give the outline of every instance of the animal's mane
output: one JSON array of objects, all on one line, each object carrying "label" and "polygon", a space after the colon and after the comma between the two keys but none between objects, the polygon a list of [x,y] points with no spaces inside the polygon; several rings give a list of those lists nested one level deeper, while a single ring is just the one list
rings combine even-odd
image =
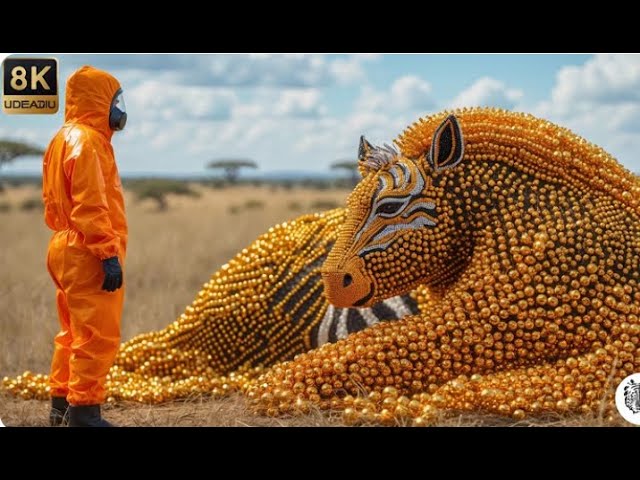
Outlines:
[{"label": "animal's mane", "polygon": [[606,193],[640,213],[640,182],[636,176],[620,164],[615,158],[600,147],[567,129],[533,115],[492,108],[464,108],[439,113],[422,118],[404,130],[394,142],[405,157],[417,158],[426,154],[430,149],[433,133],[447,115],[454,114],[461,125],[465,141],[464,161],[471,161],[489,153],[493,161],[508,162],[525,173],[545,173],[550,176]]},{"label": "animal's mane", "polygon": [[386,143],[381,147],[375,146],[367,155],[365,159],[361,162],[366,166],[372,169],[377,170],[381,169],[393,164],[398,159],[399,152],[395,146]]}]

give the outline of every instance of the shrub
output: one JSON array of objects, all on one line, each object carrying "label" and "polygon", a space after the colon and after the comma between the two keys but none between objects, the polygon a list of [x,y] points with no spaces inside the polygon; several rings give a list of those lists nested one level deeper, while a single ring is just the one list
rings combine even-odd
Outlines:
[{"label": "shrub", "polygon": [[247,209],[262,209],[264,206],[264,202],[260,200],[254,199],[248,199],[245,203],[244,207]]},{"label": "shrub", "polygon": [[226,181],[222,179],[211,179],[211,180],[203,182],[203,185],[212,189],[216,190],[225,188],[227,185]]},{"label": "shrub", "polygon": [[138,201],[146,199],[151,199],[155,201],[159,211],[163,211],[168,208],[167,195],[171,194],[194,197],[199,197],[199,193],[193,190],[188,183],[176,180],[155,179],[147,180],[135,181],[128,184],[128,188],[133,191]]},{"label": "shrub", "polygon": [[320,199],[322,200],[318,200],[314,201],[311,205],[311,208],[315,210],[328,210],[336,208],[337,208],[341,205],[339,203],[333,200],[325,199]]},{"label": "shrub", "polygon": [[322,179],[303,179],[299,184],[301,187],[311,189],[318,190],[322,191],[330,189],[331,185],[331,181],[326,180]]},{"label": "shrub", "polygon": [[24,200],[20,203],[20,209],[23,211],[32,211],[38,209],[42,210],[44,208],[41,197],[31,197]]}]

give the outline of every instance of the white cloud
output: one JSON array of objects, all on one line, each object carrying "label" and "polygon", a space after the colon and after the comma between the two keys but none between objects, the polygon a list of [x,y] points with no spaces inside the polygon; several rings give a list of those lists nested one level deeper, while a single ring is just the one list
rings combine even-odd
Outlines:
[{"label": "white cloud", "polygon": [[[523,109],[566,126],[605,148],[633,168],[640,142],[640,56],[597,56],[578,66],[566,66],[559,70],[554,86],[544,102],[527,108],[523,92],[497,77],[478,78],[464,90],[449,96],[450,102],[443,101],[441,93],[425,78],[412,74],[399,75],[385,88],[374,87],[374,77],[368,82],[368,63],[376,59],[366,55],[203,55],[133,56],[113,55],[83,59],[61,56],[61,79],[77,65],[72,62],[91,63],[113,72],[124,86],[130,120],[125,130],[113,138],[122,171],[201,171],[206,160],[227,155],[253,158],[265,169],[322,170],[335,160],[356,157],[359,136],[363,134],[374,144],[389,142],[408,125],[420,117],[445,107],[484,105]],[[62,121],[62,113],[54,118],[0,118],[0,136],[25,138],[45,146]],[[337,97],[345,103],[337,105]],[[640,160],[634,169],[640,170]]]},{"label": "white cloud", "polygon": [[436,104],[432,94],[432,88],[429,82],[416,76],[409,75],[400,77],[394,81],[388,91],[379,91],[366,84],[362,89],[355,103],[354,108],[355,112],[378,112],[382,111],[387,112],[418,112],[422,113],[426,110],[434,108]]},{"label": "white cloud", "polygon": [[288,88],[302,88],[326,86],[338,83],[342,85],[352,84],[362,80],[364,76],[363,63],[373,61],[376,57],[361,55],[346,55],[336,56],[303,54],[285,55],[273,55],[255,54],[253,55],[214,55],[207,57],[202,57],[200,64],[203,68],[197,70],[191,80],[198,83],[203,82],[209,85],[255,86],[259,85],[276,86]]},{"label": "white cloud", "polygon": [[204,70],[197,75],[193,75],[191,80],[198,82],[207,82],[208,84],[242,86],[263,85],[292,87],[309,87],[329,84],[333,79],[331,72],[331,65],[325,57],[314,55],[214,55],[203,60]]},{"label": "white cloud", "polygon": [[[176,135],[181,136],[186,150],[193,153],[210,155],[215,148],[215,155],[248,155],[260,161],[260,157],[274,159],[297,158],[295,168],[306,169],[321,169],[340,158],[355,158],[359,136],[365,134],[374,143],[390,142],[408,123],[426,113],[426,109],[435,107],[430,84],[416,76],[403,76],[394,81],[387,91],[378,91],[369,86],[364,86],[351,111],[344,115],[331,115],[323,101],[322,90],[318,88],[258,89],[251,96],[235,103],[230,118],[222,122],[206,124],[189,119],[190,127],[185,130],[175,129],[169,136],[157,135],[151,143],[154,147],[161,149],[176,141]],[[271,162],[271,168],[277,167]]]},{"label": "white cloud", "polygon": [[507,87],[503,82],[490,77],[482,77],[474,82],[471,86],[459,93],[451,103],[451,107],[455,108],[464,107],[487,106],[509,109],[513,109],[523,97],[523,91]]},{"label": "white cloud", "polygon": [[533,108],[535,114],[568,127],[588,140],[601,146],[617,158],[629,169],[640,171],[640,160],[637,155],[640,148],[640,55],[598,55],[578,66],[565,66],[558,71],[549,99],[541,102]]},{"label": "white cloud", "polygon": [[561,69],[558,73],[556,83],[552,91],[551,99],[554,104],[565,106],[575,103],[591,102],[609,104],[616,104],[630,102],[636,102],[640,100],[640,55],[598,55],[589,60],[583,66],[568,66]]},{"label": "white cloud", "polygon": [[277,55],[257,54],[240,54],[236,55],[222,54],[170,55],[86,55],[59,55],[62,68],[71,70],[87,63],[114,73],[120,73],[126,79],[143,77],[157,79],[157,75],[176,74],[181,78],[181,83],[208,86],[230,86],[237,87],[272,86],[290,88],[304,88],[333,85],[337,83],[342,85],[351,84],[362,80],[364,76],[363,63],[374,61],[379,57],[368,55],[347,55],[333,56],[317,54],[281,54]]},{"label": "white cloud", "polygon": [[[118,78],[123,85],[130,119],[126,129],[113,138],[122,171],[168,169],[197,171],[204,160],[221,155],[242,155],[255,158],[269,168],[286,168],[298,154],[300,165],[288,168],[321,169],[340,156],[357,149],[358,134],[386,125],[386,115],[378,112],[348,114],[344,117],[331,116],[322,96],[325,89],[337,84],[344,86],[364,81],[364,65],[379,58],[369,55],[123,55],[79,56],[61,55],[61,80],[84,63],[108,70]],[[54,131],[11,128],[12,133],[27,137],[45,145]],[[60,118],[54,122],[59,127]]]},{"label": "white cloud", "polygon": [[345,58],[339,58],[330,63],[330,70],[332,75],[339,84],[346,85],[355,83],[362,80],[365,76],[362,64],[363,60],[367,60],[367,58],[361,58],[356,56]]},{"label": "white cloud", "polygon": [[369,85],[365,85],[360,89],[360,93],[355,101],[353,110],[357,112],[363,112],[388,110],[389,106],[389,96],[387,92],[378,91]]},{"label": "white cloud", "polygon": [[312,117],[321,115],[326,113],[326,108],[320,103],[320,92],[316,89],[309,89],[301,90],[298,89],[294,90],[286,90],[281,93],[274,109],[274,113],[281,116],[302,117]]},{"label": "white cloud", "polygon": [[36,130],[34,129],[22,127],[23,128],[18,128],[0,127],[0,138],[7,139],[14,141],[19,141],[39,145],[41,138],[41,134],[44,133],[41,129]]},{"label": "white cloud", "polygon": [[635,115],[634,111],[640,104],[640,55],[598,55],[579,66],[566,66],[559,70],[549,100],[541,103],[537,108],[540,113],[552,115],[557,117],[568,118],[593,114],[596,109],[607,108],[606,113],[611,113],[611,107],[620,108],[619,113],[628,118]]},{"label": "white cloud", "polygon": [[124,96],[127,103],[128,113],[131,117],[162,119],[170,121],[186,118],[215,119],[219,120],[229,118],[233,107],[236,102],[236,94],[229,89],[225,89],[183,85],[160,82],[156,80],[147,80],[128,89]]},{"label": "white cloud", "polygon": [[392,85],[390,94],[394,109],[403,110],[419,110],[432,108],[436,105],[431,94],[432,88],[429,83],[418,77],[409,75],[398,78]]}]

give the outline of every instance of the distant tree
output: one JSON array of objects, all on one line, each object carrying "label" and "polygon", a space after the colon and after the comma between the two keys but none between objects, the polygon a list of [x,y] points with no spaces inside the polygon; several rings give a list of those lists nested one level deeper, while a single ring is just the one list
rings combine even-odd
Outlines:
[{"label": "distant tree", "polygon": [[211,161],[207,165],[207,169],[219,169],[224,170],[226,181],[232,184],[236,184],[241,168],[251,168],[255,169],[258,168],[257,164],[251,160],[241,159],[223,159]]},{"label": "distant tree", "polygon": [[38,209],[43,209],[44,207],[42,199],[39,195],[35,197],[31,197],[24,200],[20,203],[20,209],[24,211],[30,211]]},{"label": "distant tree", "polygon": [[358,183],[359,179],[358,162],[351,160],[341,160],[333,163],[330,167],[333,170],[342,170],[346,171],[350,173],[350,181],[354,186]]},{"label": "distant tree", "polygon": [[127,188],[134,192],[136,199],[139,201],[150,199],[156,202],[158,211],[164,211],[168,209],[167,196],[169,194],[189,196],[195,197],[199,196],[198,192],[194,191],[186,182],[175,180],[153,179],[137,181],[128,183]]},{"label": "distant tree", "polygon": [[[20,157],[25,156],[41,155],[44,153],[42,149],[36,146],[24,142],[5,140],[0,140],[0,171],[4,165],[11,163]],[[0,191],[4,190],[3,189],[2,181],[0,177]]]}]

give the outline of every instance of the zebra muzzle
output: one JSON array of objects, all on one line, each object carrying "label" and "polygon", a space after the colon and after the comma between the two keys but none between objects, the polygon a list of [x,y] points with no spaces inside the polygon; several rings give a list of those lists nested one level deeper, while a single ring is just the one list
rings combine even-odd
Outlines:
[{"label": "zebra muzzle", "polygon": [[325,292],[328,301],[337,308],[366,306],[367,302],[373,297],[374,289],[373,283],[364,273],[364,262],[360,257],[355,257],[349,261],[342,267],[335,269],[321,271],[324,284]]}]

